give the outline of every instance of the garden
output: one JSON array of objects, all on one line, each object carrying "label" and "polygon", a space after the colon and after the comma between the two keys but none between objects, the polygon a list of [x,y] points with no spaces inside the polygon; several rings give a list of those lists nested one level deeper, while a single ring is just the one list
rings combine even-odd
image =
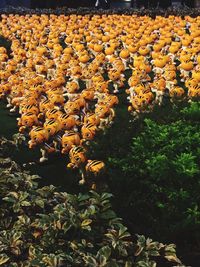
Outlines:
[{"label": "garden", "polygon": [[114,267],[158,267],[187,266],[198,267],[200,263],[200,245],[199,241],[200,225],[200,101],[200,18],[198,9],[138,10],[96,10],[84,8],[76,10],[70,9],[44,10],[13,9],[2,12],[0,23],[0,212],[0,266],[15,267],[63,266]]}]

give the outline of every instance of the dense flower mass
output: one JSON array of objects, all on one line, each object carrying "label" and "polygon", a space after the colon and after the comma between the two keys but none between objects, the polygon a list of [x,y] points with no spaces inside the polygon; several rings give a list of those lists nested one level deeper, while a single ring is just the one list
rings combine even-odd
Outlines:
[{"label": "dense flower mass", "polygon": [[105,165],[102,161],[88,159],[87,146],[95,137],[98,132],[103,132],[112,125],[115,117],[115,108],[119,103],[119,96],[126,93],[128,110],[134,117],[138,117],[141,113],[152,111],[156,105],[162,105],[167,97],[173,102],[185,100],[194,101],[200,98],[200,17],[193,18],[189,16],[181,17],[172,15],[166,18],[158,15],[155,19],[147,16],[125,15],[114,15],[1,15],[0,34],[5,38],[11,41],[11,52],[2,47],[0,49],[0,98],[7,100],[10,112],[17,112],[21,115],[18,120],[19,132],[29,136],[28,144],[30,148],[40,146],[42,154],[41,163],[47,159],[49,153],[60,152],[69,155],[69,168],[79,168],[82,173],[82,184],[87,177],[97,176],[104,171]]}]

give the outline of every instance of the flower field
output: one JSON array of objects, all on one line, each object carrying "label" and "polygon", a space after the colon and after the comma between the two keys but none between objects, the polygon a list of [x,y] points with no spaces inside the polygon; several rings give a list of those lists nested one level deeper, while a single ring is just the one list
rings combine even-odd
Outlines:
[{"label": "flower field", "polygon": [[[0,36],[5,42],[0,48],[0,99],[6,106],[9,114],[16,118],[19,133],[17,137],[24,147],[41,152],[36,165],[48,164],[48,160],[54,157],[65,159],[63,163],[66,172],[79,173],[80,191],[95,190],[85,199],[102,198],[94,191],[103,192],[109,188],[116,197],[114,205],[120,214],[128,223],[130,229],[134,228],[148,235],[152,233],[157,239],[162,231],[164,240],[177,234],[177,239],[185,232],[189,236],[192,231],[198,233],[200,220],[199,211],[200,200],[198,196],[200,165],[199,137],[200,91],[200,16],[179,15],[155,16],[132,14],[89,14],[56,14],[2,14],[0,22]],[[39,249],[32,259],[34,266],[157,266],[149,262],[145,265],[128,265],[133,259],[119,261],[118,265],[113,265],[113,259],[109,264],[98,258],[101,253],[94,258],[82,254],[80,249],[76,265],[63,265],[58,259],[53,262],[49,259],[44,261],[40,254],[40,262],[35,259]],[[45,228],[40,219],[33,217],[34,224],[40,229],[38,239]],[[91,231],[90,225],[93,219],[86,216],[87,222],[84,230]],[[180,261],[174,256],[165,258],[182,266]],[[155,225],[153,230],[146,230],[147,225]],[[73,250],[72,258],[67,258],[70,264],[75,254]],[[56,201],[64,202],[64,195]],[[52,242],[59,242],[56,236]],[[10,261],[4,254],[5,262]],[[114,252],[108,249],[110,256]],[[36,265],[42,262],[47,265]],[[13,212],[20,212],[20,208]],[[144,209],[145,216],[140,209]],[[67,218],[61,216],[63,221]],[[75,202],[68,204],[73,206]]]},{"label": "flower field", "polygon": [[69,168],[80,168],[82,173],[82,179],[79,183],[85,183],[86,176],[91,175],[96,176],[104,170],[105,166],[102,161],[92,160],[87,155],[87,146],[95,137],[97,132],[103,132],[112,125],[115,117],[115,108],[118,104],[125,85],[127,85],[127,108],[136,119],[143,112],[152,112],[156,105],[161,105],[165,97],[170,97],[172,101],[189,101],[198,100],[199,95],[200,67],[199,45],[200,41],[199,18],[187,17],[183,18],[172,16],[165,18],[157,16],[155,20],[148,17],[125,16],[121,15],[87,16],[76,15],[64,16],[49,15],[33,16],[2,15],[2,20],[0,25],[1,35],[11,41],[11,51],[10,56],[4,47],[1,48],[1,70],[0,74],[1,82],[1,98],[6,98],[10,112],[18,112],[20,116],[18,120],[19,132],[24,133],[27,137],[29,148],[40,146],[42,154],[41,162],[48,160],[48,153],[60,152],[69,155]]}]

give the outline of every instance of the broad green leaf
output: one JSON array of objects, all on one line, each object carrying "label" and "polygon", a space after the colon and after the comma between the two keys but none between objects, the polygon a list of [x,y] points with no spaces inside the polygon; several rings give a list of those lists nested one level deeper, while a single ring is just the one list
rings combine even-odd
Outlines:
[{"label": "broad green leaf", "polygon": [[98,252],[99,257],[101,255],[103,255],[104,256],[106,260],[108,260],[111,254],[111,248],[109,246],[105,246],[101,248]]},{"label": "broad green leaf", "polygon": [[102,219],[108,220],[111,219],[115,218],[116,216],[115,212],[111,210],[108,210],[104,212],[100,215]]}]

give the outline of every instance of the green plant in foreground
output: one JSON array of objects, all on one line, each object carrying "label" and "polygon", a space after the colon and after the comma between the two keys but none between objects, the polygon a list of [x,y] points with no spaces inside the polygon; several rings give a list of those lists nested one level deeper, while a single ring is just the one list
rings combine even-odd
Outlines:
[{"label": "green plant in foreground", "polygon": [[[199,193],[200,191],[200,151],[199,147],[200,141],[200,123],[195,119],[200,107],[198,103],[192,103],[189,107],[182,109],[181,113],[185,114],[182,119],[170,122],[165,122],[164,119],[160,123],[150,119],[144,119],[144,128],[133,137],[126,154],[121,157],[114,153],[109,157],[110,177],[110,184],[111,190],[117,197],[115,200],[116,207],[120,207],[120,213],[124,218],[124,211],[129,210],[126,219],[133,227],[142,232],[147,229],[146,233],[156,235],[162,231],[162,238],[187,235],[194,241],[194,235],[198,239],[200,219],[199,215],[200,197]],[[128,214],[135,214],[132,217]]]},{"label": "green plant in foreground", "polygon": [[177,257],[174,245],[165,245],[142,236],[134,236],[133,238],[111,208],[110,199],[112,195],[108,193],[99,193],[91,191],[86,194],[71,195],[65,192],[59,192],[53,185],[39,188],[36,180],[38,177],[21,170],[18,165],[8,158],[0,157],[0,197],[1,201],[0,210],[0,266],[15,267],[42,267],[46,266],[59,267],[70,266],[113,267],[117,266],[152,267],[157,266],[157,262],[167,260],[171,261],[178,266],[183,266]]}]

